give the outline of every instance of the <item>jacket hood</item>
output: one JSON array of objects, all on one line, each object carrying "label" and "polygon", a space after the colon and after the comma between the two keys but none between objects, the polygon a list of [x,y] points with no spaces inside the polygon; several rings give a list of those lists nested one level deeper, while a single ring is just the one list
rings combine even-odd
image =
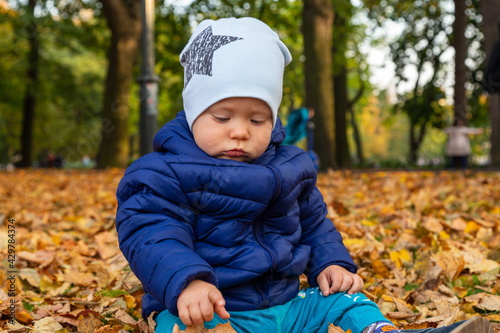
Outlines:
[{"label": "jacket hood", "polygon": [[[211,157],[199,148],[194,140],[193,134],[189,128],[184,111],[180,111],[172,121],[166,123],[157,133],[154,138],[153,144],[155,152],[168,152],[175,155],[186,154],[190,155]],[[276,124],[272,132],[269,145],[265,152],[258,158],[250,163],[261,163],[261,161],[266,160],[273,157],[277,147],[282,143],[286,135],[285,129],[278,116]]]}]

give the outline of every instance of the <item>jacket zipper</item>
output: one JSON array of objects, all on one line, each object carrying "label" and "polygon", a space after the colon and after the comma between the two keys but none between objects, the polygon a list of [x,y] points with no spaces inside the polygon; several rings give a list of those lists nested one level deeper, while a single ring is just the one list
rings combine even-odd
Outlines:
[{"label": "jacket zipper", "polygon": [[[258,243],[268,254],[271,259],[271,279],[269,282],[269,288],[266,296],[266,292],[260,289],[257,283],[255,283],[255,287],[260,294],[263,300],[263,307],[267,308],[270,302],[270,293],[273,280],[273,270],[277,263],[277,259],[276,259],[274,254],[274,250],[266,245],[265,241],[261,238],[261,230],[262,224],[259,218],[254,225],[254,231],[255,237]],[[273,203],[278,197],[280,193],[281,186],[279,177],[275,168],[270,166],[267,166],[273,173],[275,180],[275,187],[273,195],[270,203]]]},{"label": "jacket zipper", "polygon": [[271,280],[269,281],[270,285],[268,292],[267,290],[267,294],[266,296],[266,292],[260,289],[256,283],[255,285],[257,290],[258,290],[262,297],[263,301],[263,307],[266,308],[268,307],[270,298],[270,292],[273,280],[273,276],[272,275],[273,269],[276,264],[276,259],[271,248],[266,245],[260,234],[260,231],[256,231],[258,230],[256,229],[261,227],[260,220],[258,220],[256,224],[255,226],[254,224],[254,232],[256,239],[258,243],[268,254],[271,260]]}]

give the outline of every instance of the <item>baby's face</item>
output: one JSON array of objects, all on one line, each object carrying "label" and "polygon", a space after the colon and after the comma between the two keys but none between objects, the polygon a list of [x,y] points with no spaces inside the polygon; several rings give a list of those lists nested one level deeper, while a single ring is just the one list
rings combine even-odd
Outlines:
[{"label": "baby's face", "polygon": [[196,144],[205,152],[212,157],[222,159],[228,159],[245,162],[249,162],[255,159],[264,153],[270,142],[271,135],[273,128],[273,122],[271,110],[267,103],[259,99],[247,97],[235,97],[222,100],[212,105],[199,116],[192,125],[192,130]]}]

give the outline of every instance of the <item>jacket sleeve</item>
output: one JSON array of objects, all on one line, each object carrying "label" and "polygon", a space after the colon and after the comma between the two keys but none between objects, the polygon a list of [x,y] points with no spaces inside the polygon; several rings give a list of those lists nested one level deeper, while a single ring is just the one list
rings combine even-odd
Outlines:
[{"label": "jacket sleeve", "polygon": [[355,274],[357,269],[347,249],[343,243],[342,236],[335,227],[331,220],[327,218],[327,208],[322,195],[315,185],[310,195],[303,195],[299,201],[302,232],[301,243],[311,246],[311,255],[307,269],[308,281],[311,286],[317,286],[317,277],[326,266],[337,265],[342,267]]},{"label": "jacket sleeve", "polygon": [[187,284],[194,279],[204,280],[217,286],[217,281],[214,269],[194,251],[194,225],[196,217],[189,204],[174,173],[157,152],[142,157],[128,168],[117,189],[118,207],[116,221],[120,248],[128,261],[132,270],[142,283],[144,290],[167,308],[170,313],[178,316],[177,305],[178,297]]}]

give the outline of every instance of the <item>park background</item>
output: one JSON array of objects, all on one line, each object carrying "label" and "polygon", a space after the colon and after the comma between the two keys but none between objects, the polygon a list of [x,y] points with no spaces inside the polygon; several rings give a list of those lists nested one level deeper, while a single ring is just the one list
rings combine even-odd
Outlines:
[{"label": "park background", "polygon": [[[291,109],[311,104],[316,110],[316,149],[323,163],[317,182],[328,208],[328,214],[342,235],[365,282],[364,293],[379,305],[383,313],[400,327],[434,327],[480,315],[494,322],[496,333],[500,332],[500,177],[494,136],[499,131],[499,94],[490,94],[495,85],[483,73],[493,45],[498,39],[500,0],[463,1],[427,0],[404,1],[386,0],[237,1],[233,0],[156,2],[155,41],[156,64],[154,71],[159,78],[158,127],[174,117],[182,107],[183,72],[177,58],[197,23],[206,18],[253,16],[261,19],[275,29],[290,49],[295,60],[286,68],[284,97],[280,115],[284,120]],[[0,1],[0,165],[0,213],[0,263],[0,329],[12,332],[96,332],[100,333],[153,332],[154,320],[140,317],[142,287],[119,250],[115,227],[116,189],[127,165],[140,155],[140,86],[137,80],[141,75],[140,36],[140,0],[64,1]],[[445,128],[457,118],[464,119],[469,126],[484,128],[483,134],[472,139],[474,171],[444,171]],[[66,161],[62,168],[44,168],[48,151],[52,151]],[[15,303],[15,324],[11,325],[11,303]]]},{"label": "park background", "polygon": [[[484,129],[484,134],[472,137],[473,162],[476,166],[500,168],[500,120],[499,94],[489,94],[495,84],[483,75],[489,54],[499,36],[499,0],[479,1],[424,0],[401,2],[388,0],[364,1],[333,0],[313,1],[265,0],[250,2],[232,0],[212,1],[168,1],[156,3],[154,33],[156,61],[152,73],[159,78],[157,128],[171,119],[182,109],[183,72],[178,56],[198,22],[207,18],[252,16],[261,19],[275,29],[291,51],[294,61],[286,68],[283,102],[279,113],[284,122],[291,109],[310,105],[316,109],[315,149],[320,157],[322,171],[331,168],[388,167],[408,168],[423,167],[444,167],[445,128],[458,118],[470,126]],[[0,0],[0,71],[0,164],[5,166],[12,162],[19,166],[42,166],[50,150],[66,161],[66,167],[81,167],[83,158],[87,165],[103,168],[111,166],[124,167],[140,155],[140,68],[141,10],[139,1],[102,0],[72,1]]]}]

